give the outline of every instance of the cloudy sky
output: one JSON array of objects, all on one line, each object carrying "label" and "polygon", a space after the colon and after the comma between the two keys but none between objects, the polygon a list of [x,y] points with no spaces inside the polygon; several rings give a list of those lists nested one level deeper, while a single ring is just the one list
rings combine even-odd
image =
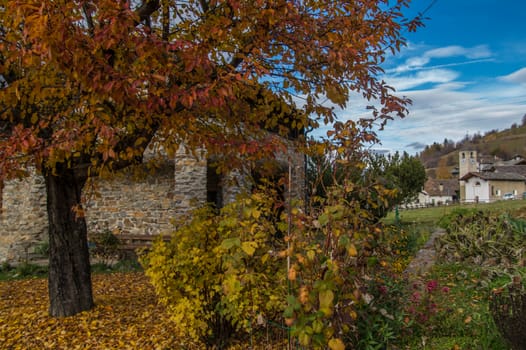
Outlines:
[{"label": "cloudy sky", "polygon": [[[407,96],[413,100],[408,117],[390,122],[384,131],[379,133],[383,149],[406,151],[412,154],[421,150],[424,145],[442,141],[446,138],[458,141],[467,134],[482,133],[494,129],[504,129],[515,123],[520,123],[526,112],[526,0],[413,0],[412,9],[415,13],[427,10],[426,26],[415,33],[407,33],[408,45],[400,54],[386,62],[384,79],[397,90],[397,94]],[[355,118],[362,103],[358,102],[354,106],[338,113],[341,118]]]}]

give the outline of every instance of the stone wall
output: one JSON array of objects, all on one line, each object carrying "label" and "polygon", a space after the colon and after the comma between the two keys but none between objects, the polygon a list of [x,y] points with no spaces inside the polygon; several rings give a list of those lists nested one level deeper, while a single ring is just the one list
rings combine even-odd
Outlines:
[{"label": "stone wall", "polygon": [[34,256],[35,247],[42,242],[47,241],[47,229],[48,225],[46,205],[45,186],[42,176],[33,175],[20,180],[5,181],[2,190],[2,210],[0,213],[0,262],[7,261],[20,261],[30,259]]},{"label": "stone wall", "polygon": [[170,219],[178,212],[174,201],[175,193],[173,183],[173,175],[174,167],[173,162],[164,164],[159,168],[149,171],[145,170],[140,172],[129,170],[110,179],[96,179],[92,185],[85,188],[85,209],[88,232],[94,232],[106,230],[110,230],[115,233],[138,234],[154,234],[171,230]]},{"label": "stone wall", "polygon": [[[176,154],[175,159],[158,162],[155,170],[148,169],[146,164],[139,169],[131,169],[116,175],[110,179],[96,179],[84,189],[84,204],[88,229],[88,233],[103,230],[109,230],[115,233],[138,234],[150,234],[169,233],[173,228],[173,219],[179,217],[207,201],[223,204],[232,201],[246,183],[242,172],[237,171],[225,176],[215,174],[215,170],[207,165],[206,156],[194,157],[181,150]],[[0,213],[0,262],[9,261],[21,261],[33,257],[32,253],[39,244],[47,241],[47,218],[45,188],[43,178],[38,175],[34,175],[22,180],[5,181],[3,192],[3,207]],[[292,195],[301,198],[304,186],[304,169],[303,156],[296,154],[292,156],[283,156],[280,160],[284,169],[288,168],[289,159],[292,165]]]},{"label": "stone wall", "polygon": [[206,199],[206,186],[207,166],[206,159],[198,159],[181,151],[176,156],[174,161],[165,160],[155,162],[155,167],[149,169],[145,165],[139,169],[130,169],[107,180],[95,179],[92,194],[86,193],[86,216],[89,232],[104,230],[109,230],[115,233],[153,235],[151,234],[169,233],[173,228],[172,221],[196,207],[205,203]]}]

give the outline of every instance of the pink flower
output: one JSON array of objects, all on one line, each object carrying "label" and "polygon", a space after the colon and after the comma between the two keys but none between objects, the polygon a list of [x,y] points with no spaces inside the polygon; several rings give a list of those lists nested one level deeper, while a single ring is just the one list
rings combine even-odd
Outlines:
[{"label": "pink flower", "polygon": [[426,287],[428,292],[432,292],[434,290],[438,287],[438,282],[435,280],[433,280],[428,282]]},{"label": "pink flower", "polygon": [[379,288],[379,290],[382,295],[386,295],[388,293],[388,289],[387,286],[383,285],[382,284]]}]

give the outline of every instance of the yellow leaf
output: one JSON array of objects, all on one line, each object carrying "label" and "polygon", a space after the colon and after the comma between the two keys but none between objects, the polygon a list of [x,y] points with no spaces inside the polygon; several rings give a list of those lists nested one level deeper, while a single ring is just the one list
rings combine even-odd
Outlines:
[{"label": "yellow leaf", "polygon": [[299,299],[302,304],[306,304],[308,302],[309,294],[308,288],[305,286],[301,286],[303,287],[300,287],[299,295]]},{"label": "yellow leaf", "polygon": [[332,307],[332,303],[334,299],[334,293],[330,290],[326,290],[324,291],[320,291],[319,296],[320,309],[323,308],[327,308],[331,309]]},{"label": "yellow leaf", "polygon": [[289,269],[288,274],[288,278],[290,281],[294,281],[295,280],[297,275],[296,276],[296,271],[294,266],[293,266]]},{"label": "yellow leaf", "polygon": [[354,244],[350,244],[348,248],[348,254],[353,257],[357,256],[358,254],[357,250]]},{"label": "yellow leaf", "polygon": [[307,258],[312,261],[315,258],[316,254],[314,250],[310,250],[308,251],[307,252]]},{"label": "yellow leaf", "polygon": [[258,219],[260,217],[261,213],[259,210],[255,209],[256,210],[252,210],[251,215],[252,213],[252,217],[255,219]]},{"label": "yellow leaf", "polygon": [[242,242],[241,244],[241,248],[247,255],[252,256],[254,253],[256,249],[256,243],[254,242]]},{"label": "yellow leaf", "polygon": [[345,346],[343,342],[338,338],[333,338],[329,340],[328,345],[331,350],[345,350]]}]

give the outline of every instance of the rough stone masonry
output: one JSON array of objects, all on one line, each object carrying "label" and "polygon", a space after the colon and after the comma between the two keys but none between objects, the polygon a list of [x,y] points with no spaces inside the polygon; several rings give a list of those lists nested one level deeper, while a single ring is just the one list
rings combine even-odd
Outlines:
[{"label": "rough stone masonry", "polygon": [[[86,218],[89,232],[109,230],[115,233],[145,234],[149,235],[170,232],[173,228],[172,221],[207,201],[217,201],[214,197],[221,197],[222,204],[231,201],[241,189],[231,184],[244,181],[232,181],[239,173],[217,176],[214,169],[209,166],[206,157],[195,157],[180,150],[173,160],[165,159],[153,170],[144,168],[128,170],[118,174],[109,179],[98,178],[84,188]],[[0,219],[0,263],[27,261],[38,258],[37,247],[47,241],[47,219],[45,186],[43,178],[36,173],[23,179],[6,181],[2,189]],[[302,155],[295,154],[291,160],[280,160],[292,163],[292,191],[296,197],[303,193],[304,183],[304,163]]]}]

